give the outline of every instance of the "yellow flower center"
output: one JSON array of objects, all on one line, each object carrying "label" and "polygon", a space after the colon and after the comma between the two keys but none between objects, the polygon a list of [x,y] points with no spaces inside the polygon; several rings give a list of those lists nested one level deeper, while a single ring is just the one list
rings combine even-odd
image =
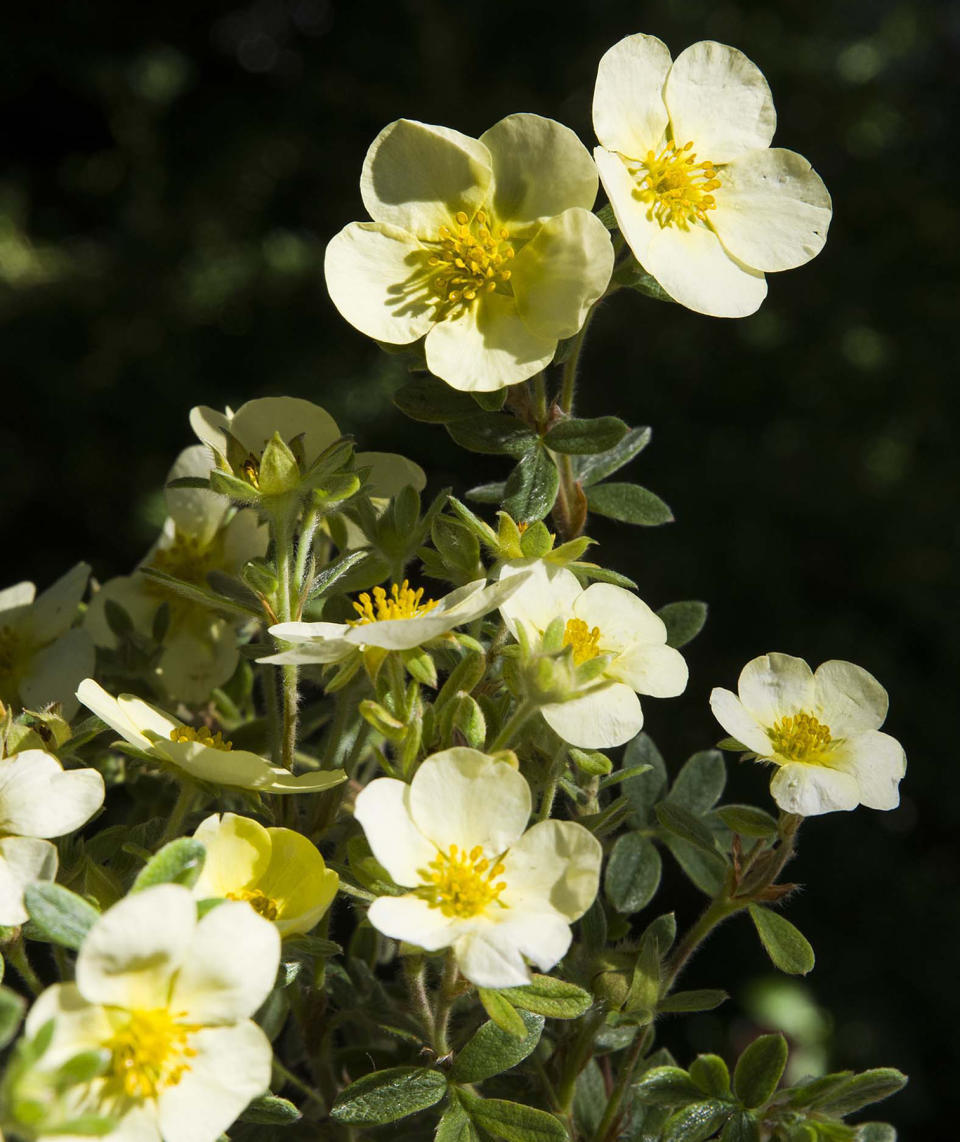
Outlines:
[{"label": "yellow flower center", "polygon": [[792,716],[785,716],[779,719],[768,732],[770,741],[775,751],[781,756],[796,762],[817,763],[822,755],[833,742],[830,729],[811,714],[801,712]]},{"label": "yellow flower center", "polygon": [[600,654],[599,641],[601,634],[599,627],[589,628],[584,620],[573,618],[566,623],[563,638],[563,645],[572,647],[574,663],[578,666]]},{"label": "yellow flower center", "polygon": [[359,615],[358,619],[350,621],[347,625],[355,627],[379,621],[417,618],[437,607],[437,601],[431,600],[421,601],[425,589],[419,588],[415,591],[410,588],[408,581],[404,580],[401,585],[393,584],[389,594],[381,587],[374,587],[372,600],[369,593],[364,591],[352,605]]},{"label": "yellow flower center", "polygon": [[[201,585],[205,584],[207,572],[215,567],[215,561],[209,544],[203,543],[199,538],[176,531],[171,543],[155,552],[151,561],[150,567],[187,582]],[[149,588],[155,593],[166,594],[170,593],[163,585],[148,581]]]},{"label": "yellow flower center", "polygon": [[258,889],[245,889],[238,892],[227,893],[227,899],[237,901],[244,901],[250,904],[253,909],[269,921],[277,921],[280,910],[277,901],[269,897]]},{"label": "yellow flower center", "polygon": [[673,143],[666,143],[657,154],[651,150],[638,166],[628,168],[637,181],[634,194],[648,206],[647,218],[658,222],[662,228],[673,225],[684,230],[697,221],[707,223],[706,212],[717,207],[712,192],[721,186],[714,163],[707,161],[698,163],[692,149],[692,140],[680,147]]},{"label": "yellow flower center", "polygon": [[128,1097],[138,1099],[155,1099],[162,1089],[176,1084],[191,1065],[190,1061],[198,1052],[188,1044],[190,1035],[197,1030],[196,1026],[178,1022],[167,1008],[149,1010],[136,1010],[131,1013],[129,1022],[117,1031],[105,1045],[112,1053],[108,1078]]},{"label": "yellow flower center", "polygon": [[230,751],[232,747],[232,742],[224,739],[220,730],[213,734],[208,727],[203,726],[196,728],[185,726],[175,727],[170,732],[170,740],[176,742],[196,742],[207,747],[223,751]]},{"label": "yellow flower center", "polygon": [[511,272],[507,264],[516,255],[507,230],[495,224],[486,211],[480,209],[472,221],[463,210],[455,214],[456,227],[441,226],[427,261],[433,271],[432,286],[435,298],[444,315],[467,307],[483,293],[491,293],[509,281]]},{"label": "yellow flower center", "polygon": [[476,846],[468,852],[452,844],[447,853],[438,850],[437,857],[424,869],[417,870],[425,882],[414,890],[417,896],[425,900],[431,908],[439,908],[445,917],[469,918],[483,912],[494,900],[501,907],[506,907],[498,898],[507,886],[505,881],[494,882],[505,871],[502,863],[491,863],[483,854],[482,847]]}]

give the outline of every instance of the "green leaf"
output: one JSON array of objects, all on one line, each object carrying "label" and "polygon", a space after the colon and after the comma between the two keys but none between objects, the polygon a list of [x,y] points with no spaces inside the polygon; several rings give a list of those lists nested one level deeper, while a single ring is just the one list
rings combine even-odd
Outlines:
[{"label": "green leaf", "polygon": [[263,613],[259,605],[255,608],[242,605],[221,596],[205,588],[181,580],[155,568],[141,567],[137,571],[168,591],[189,601],[218,612],[245,617],[253,616],[262,619]]},{"label": "green leaf", "polygon": [[413,420],[428,423],[444,423],[477,415],[477,405],[469,395],[431,377],[420,377],[405,384],[393,395],[393,402],[398,409]]},{"label": "green leaf", "polygon": [[557,978],[533,973],[530,985],[501,989],[500,994],[509,1000],[515,1007],[551,1018],[566,1019],[577,1018],[589,1009],[593,1001],[590,993],[575,985]]},{"label": "green leaf", "polygon": [[167,482],[165,486],[166,489],[205,489],[209,490],[210,486],[209,478],[205,477],[196,477],[186,476],[184,477],[179,477]]},{"label": "green leaf", "polygon": [[760,1142],[759,1126],[753,1115],[746,1111],[737,1111],[731,1117],[726,1124],[720,1137],[722,1142]]},{"label": "green leaf", "polygon": [[559,475],[555,464],[547,451],[539,445],[525,453],[506,481],[503,508],[518,522],[532,522],[546,516],[553,507],[559,485]]},{"label": "green leaf", "polygon": [[507,391],[505,387],[497,390],[487,391],[473,391],[470,395],[474,402],[482,409],[489,412],[496,412],[503,408],[506,401]]},{"label": "green leaf", "polygon": [[897,1132],[890,1124],[879,1122],[858,1124],[856,1137],[858,1142],[897,1142]]},{"label": "green leaf", "polygon": [[815,966],[815,956],[812,947],[799,930],[781,915],[757,904],[749,904],[749,912],[762,943],[775,966],[785,973],[805,975]]},{"label": "green leaf", "polygon": [[648,838],[636,831],[622,836],[616,841],[606,868],[604,886],[607,897],[618,911],[624,913],[638,912],[648,904],[658,889],[662,871],[661,859],[656,847]]},{"label": "green leaf", "polygon": [[465,497],[477,503],[500,504],[505,494],[506,482],[494,482],[473,487],[465,493]]},{"label": "green leaf", "polygon": [[690,844],[670,834],[666,839],[669,850],[685,874],[700,891],[709,896],[715,896],[723,885],[728,867],[725,858],[718,852],[711,853],[698,846]]},{"label": "green leaf", "polygon": [[776,1033],[758,1037],[743,1052],[737,1062],[733,1078],[733,1088],[737,1098],[749,1110],[763,1105],[771,1098],[777,1089],[787,1062],[788,1050],[786,1040],[782,1034]]},{"label": "green leaf", "polygon": [[520,1015],[526,1032],[524,1038],[520,1039],[502,1029],[494,1022],[487,1022],[480,1027],[457,1055],[450,1071],[450,1079],[455,1082],[476,1083],[508,1070],[517,1065],[531,1054],[539,1042],[544,1027],[544,1016],[521,1011]]},{"label": "green leaf", "polygon": [[687,1072],[676,1066],[659,1066],[646,1071],[633,1086],[634,1095],[640,1102],[650,1105],[682,1105],[702,1101],[702,1092],[692,1081]]},{"label": "green leaf", "polygon": [[587,751],[570,747],[569,753],[577,768],[588,775],[599,776],[610,774],[612,769],[612,762],[603,754],[596,751]]},{"label": "green leaf", "polygon": [[702,1142],[711,1137],[730,1115],[732,1109],[729,1104],[718,1100],[708,1100],[689,1105],[675,1112],[667,1121],[661,1135],[662,1142]]},{"label": "green leaf", "polygon": [[307,596],[308,600],[316,599],[330,592],[334,585],[340,580],[353,568],[368,558],[369,552],[362,550],[346,552],[322,569],[315,576],[310,586]]},{"label": "green leaf", "polygon": [[641,947],[651,941],[655,943],[658,958],[663,959],[673,944],[676,937],[677,927],[675,913],[669,912],[659,916],[650,923],[644,931],[641,937]]},{"label": "green leaf", "polygon": [[459,1102],[452,1102],[438,1123],[433,1142],[480,1142],[480,1136],[468,1115]]},{"label": "green leaf", "polygon": [[[662,1013],[686,1013],[713,1010],[729,998],[728,993],[719,989],[697,989],[677,992],[664,998],[658,1005],[658,1010]],[[715,1093],[710,1090],[706,1093]],[[703,1056],[711,1058],[716,1056]],[[691,1077],[693,1072],[691,1067]]]},{"label": "green leaf", "polygon": [[655,812],[661,827],[674,836],[713,856],[718,856],[713,834],[699,819],[686,809],[669,801],[663,801],[655,806]]},{"label": "green leaf", "polygon": [[876,1068],[845,1078],[809,1105],[819,1111],[842,1117],[855,1112],[866,1106],[887,1098],[901,1090],[908,1082],[907,1076],[893,1068]]},{"label": "green leaf", "polygon": [[618,229],[615,214],[611,205],[608,203],[596,211],[596,216],[605,226],[608,230],[612,231]]},{"label": "green leaf", "polygon": [[[694,753],[680,770],[667,797],[667,803],[680,808],[695,816],[705,813],[719,800],[726,782],[726,769],[722,754],[716,750],[708,750]],[[709,848],[713,849],[712,836]],[[692,838],[686,837],[693,843]]]},{"label": "green leaf", "polygon": [[656,300],[671,303],[675,300],[665,291],[658,281],[645,270],[633,257],[618,267],[613,280],[622,287],[632,289]]},{"label": "green leaf", "polygon": [[569,418],[557,422],[544,436],[544,443],[553,451],[568,454],[585,454],[594,455],[607,452],[621,441],[629,431],[628,426],[619,418],[610,416],[589,419]]},{"label": "green leaf", "polygon": [[6,987],[0,986],[0,1049],[6,1047],[16,1035],[25,1012],[26,1002],[19,994]]},{"label": "green leaf", "polygon": [[142,869],[131,887],[130,892],[135,893],[156,885],[170,883],[181,884],[189,888],[193,887],[199,877],[203,867],[206,851],[202,843],[194,838],[182,837],[170,842],[161,848]]},{"label": "green leaf", "polygon": [[605,452],[575,461],[575,474],[581,485],[585,488],[597,483],[626,465],[647,446],[651,438],[651,429],[647,427],[637,427],[629,430],[622,440]]},{"label": "green leaf", "polygon": [[586,493],[590,511],[621,522],[644,526],[657,526],[674,521],[672,511],[665,502],[652,492],[638,485],[627,483],[609,483],[588,488]]},{"label": "green leaf", "polygon": [[239,1121],[267,1125],[289,1125],[301,1119],[302,1115],[296,1105],[285,1098],[272,1094],[267,1094],[252,1101],[240,1116]]},{"label": "green leaf", "polygon": [[726,1064],[722,1058],[713,1054],[698,1055],[689,1069],[690,1076],[694,1083],[706,1094],[718,1099],[731,1099],[730,1075]]},{"label": "green leaf", "polygon": [[599,789],[603,790],[617,784],[627,781],[633,777],[640,776],[653,768],[648,764],[644,764],[627,768],[623,768],[611,773],[602,780],[599,784]]},{"label": "green leaf", "polygon": [[479,988],[478,993],[481,1003],[489,1017],[501,1030],[517,1039],[524,1039],[527,1034],[527,1025],[516,1008],[497,990]]},{"label": "green leaf", "polygon": [[504,454],[519,457],[525,454],[535,444],[537,437],[533,430],[511,416],[494,413],[479,413],[447,424],[447,431],[456,442],[469,451],[487,454]]},{"label": "green leaf", "polygon": [[483,1130],[505,1142],[565,1142],[568,1137],[566,1129],[557,1117],[540,1110],[519,1103],[498,1099],[484,1099],[461,1090],[458,1095],[471,1118]]},{"label": "green leaf", "polygon": [[592,1137],[599,1126],[608,1102],[608,1096],[602,1072],[596,1060],[592,1058],[577,1077],[572,1108],[575,1122],[585,1137]]},{"label": "green leaf", "polygon": [[775,836],[778,831],[777,821],[771,815],[760,809],[749,805],[724,805],[717,810],[717,815],[730,830],[742,836],[759,838]]},{"label": "green leaf", "polygon": [[667,627],[667,645],[676,648],[682,647],[694,639],[703,628],[707,620],[708,608],[706,603],[696,600],[688,600],[668,604],[660,608],[657,613]]},{"label": "green leaf", "polygon": [[660,799],[667,784],[667,773],[664,761],[649,735],[642,733],[633,738],[627,746],[623,758],[623,766],[629,769],[643,764],[651,767],[649,771],[623,782],[622,791],[631,804],[640,824],[647,824],[654,805]]},{"label": "green leaf", "polygon": [[78,949],[87,933],[101,914],[84,899],[56,883],[41,882],[27,886],[24,895],[25,907],[36,930],[31,936],[72,949]]},{"label": "green leaf", "polygon": [[352,1083],[339,1094],[330,1112],[331,1117],[344,1124],[379,1124],[392,1122],[434,1105],[443,1097],[447,1089],[446,1077],[438,1071],[426,1067],[402,1066],[371,1073]]}]

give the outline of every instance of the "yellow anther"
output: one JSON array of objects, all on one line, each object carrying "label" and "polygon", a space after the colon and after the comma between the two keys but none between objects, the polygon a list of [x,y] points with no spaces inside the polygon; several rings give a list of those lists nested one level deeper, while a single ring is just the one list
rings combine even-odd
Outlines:
[{"label": "yellow anther", "polygon": [[190,1036],[198,1027],[180,1022],[167,1008],[149,1010],[136,1010],[132,1012],[128,1023],[119,1029],[105,1045],[112,1055],[106,1077],[107,1085],[114,1087],[117,1093],[138,1100],[155,1098],[163,1089],[177,1084],[198,1052],[190,1045]]},{"label": "yellow anther", "polygon": [[462,210],[455,215],[457,229],[453,234],[448,226],[440,226],[425,264],[431,269],[430,288],[441,318],[473,303],[481,292],[490,292],[506,285],[510,274],[500,269],[502,263],[515,255],[514,248],[502,245],[509,236],[507,228],[491,226],[490,214],[482,208],[472,220]]},{"label": "yellow anther", "polygon": [[462,211],[456,213],[455,219],[459,225],[464,226],[468,223],[469,219],[467,214]]},{"label": "yellow anther", "polygon": [[271,921],[277,921],[279,914],[279,906],[276,900],[268,896],[258,889],[244,890],[227,894],[227,899],[247,902],[258,914]]},{"label": "yellow anther", "polygon": [[674,143],[666,143],[656,154],[652,149],[638,166],[629,168],[630,172],[638,180],[633,194],[648,206],[647,218],[658,222],[661,227],[674,225],[685,230],[693,223],[707,221],[706,212],[716,208],[716,201],[710,193],[721,186],[715,166],[710,160],[696,163],[696,155],[692,153],[693,142],[689,141],[679,147]]},{"label": "yellow anther", "polygon": [[381,587],[373,588],[373,598],[367,591],[361,594],[358,601],[353,602],[353,606],[360,617],[348,623],[352,627],[379,621],[416,618],[434,609],[438,605],[435,600],[423,600],[424,588],[419,588],[415,591],[410,588],[408,581],[404,580],[401,585],[393,584],[389,594]]},{"label": "yellow anther", "polygon": [[574,663],[579,665],[595,657],[600,653],[599,644],[601,633],[599,627],[589,628],[584,620],[573,618],[566,623],[563,638],[563,645],[572,647]]},{"label": "yellow anther", "polygon": [[814,715],[803,712],[790,716],[785,716],[779,719],[768,732],[771,744],[777,754],[794,762],[818,763],[834,741],[829,727],[818,720]]},{"label": "yellow anther", "polygon": [[232,747],[232,742],[224,739],[220,730],[213,734],[206,726],[195,728],[187,726],[174,727],[170,732],[170,740],[177,742],[196,742],[204,746],[223,751],[230,751]]},{"label": "yellow anther", "polygon": [[491,869],[489,860],[484,857],[482,846],[474,846],[469,853],[452,844],[447,853],[438,850],[436,858],[425,868],[417,871],[423,882],[414,892],[432,908],[439,908],[445,917],[468,918],[477,915],[493,904],[506,907],[498,898],[507,886],[505,882],[494,883],[494,879],[505,872],[503,864],[498,863]]}]

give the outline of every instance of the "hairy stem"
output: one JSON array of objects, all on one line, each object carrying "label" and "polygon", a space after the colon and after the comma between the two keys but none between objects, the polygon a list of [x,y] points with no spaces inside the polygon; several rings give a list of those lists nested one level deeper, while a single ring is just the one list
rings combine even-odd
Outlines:
[{"label": "hairy stem", "polygon": [[632,1082],[637,1066],[644,1056],[653,1036],[653,1028],[649,1024],[636,1038],[625,1061],[622,1066],[615,1085],[608,1101],[602,1118],[594,1134],[594,1142],[606,1142],[616,1136],[623,1099]]}]

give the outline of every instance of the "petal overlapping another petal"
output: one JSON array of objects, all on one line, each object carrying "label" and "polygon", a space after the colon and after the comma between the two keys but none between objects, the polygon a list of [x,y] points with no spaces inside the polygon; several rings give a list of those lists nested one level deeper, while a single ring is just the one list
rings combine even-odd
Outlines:
[{"label": "petal overlapping another petal", "polygon": [[600,60],[593,101],[593,120],[595,133],[603,148],[634,158],[642,158],[648,151],[657,147],[667,127],[668,115],[663,98],[663,87],[671,66],[671,57],[668,47],[656,37],[643,34],[636,34],[624,38],[608,50]]}]

